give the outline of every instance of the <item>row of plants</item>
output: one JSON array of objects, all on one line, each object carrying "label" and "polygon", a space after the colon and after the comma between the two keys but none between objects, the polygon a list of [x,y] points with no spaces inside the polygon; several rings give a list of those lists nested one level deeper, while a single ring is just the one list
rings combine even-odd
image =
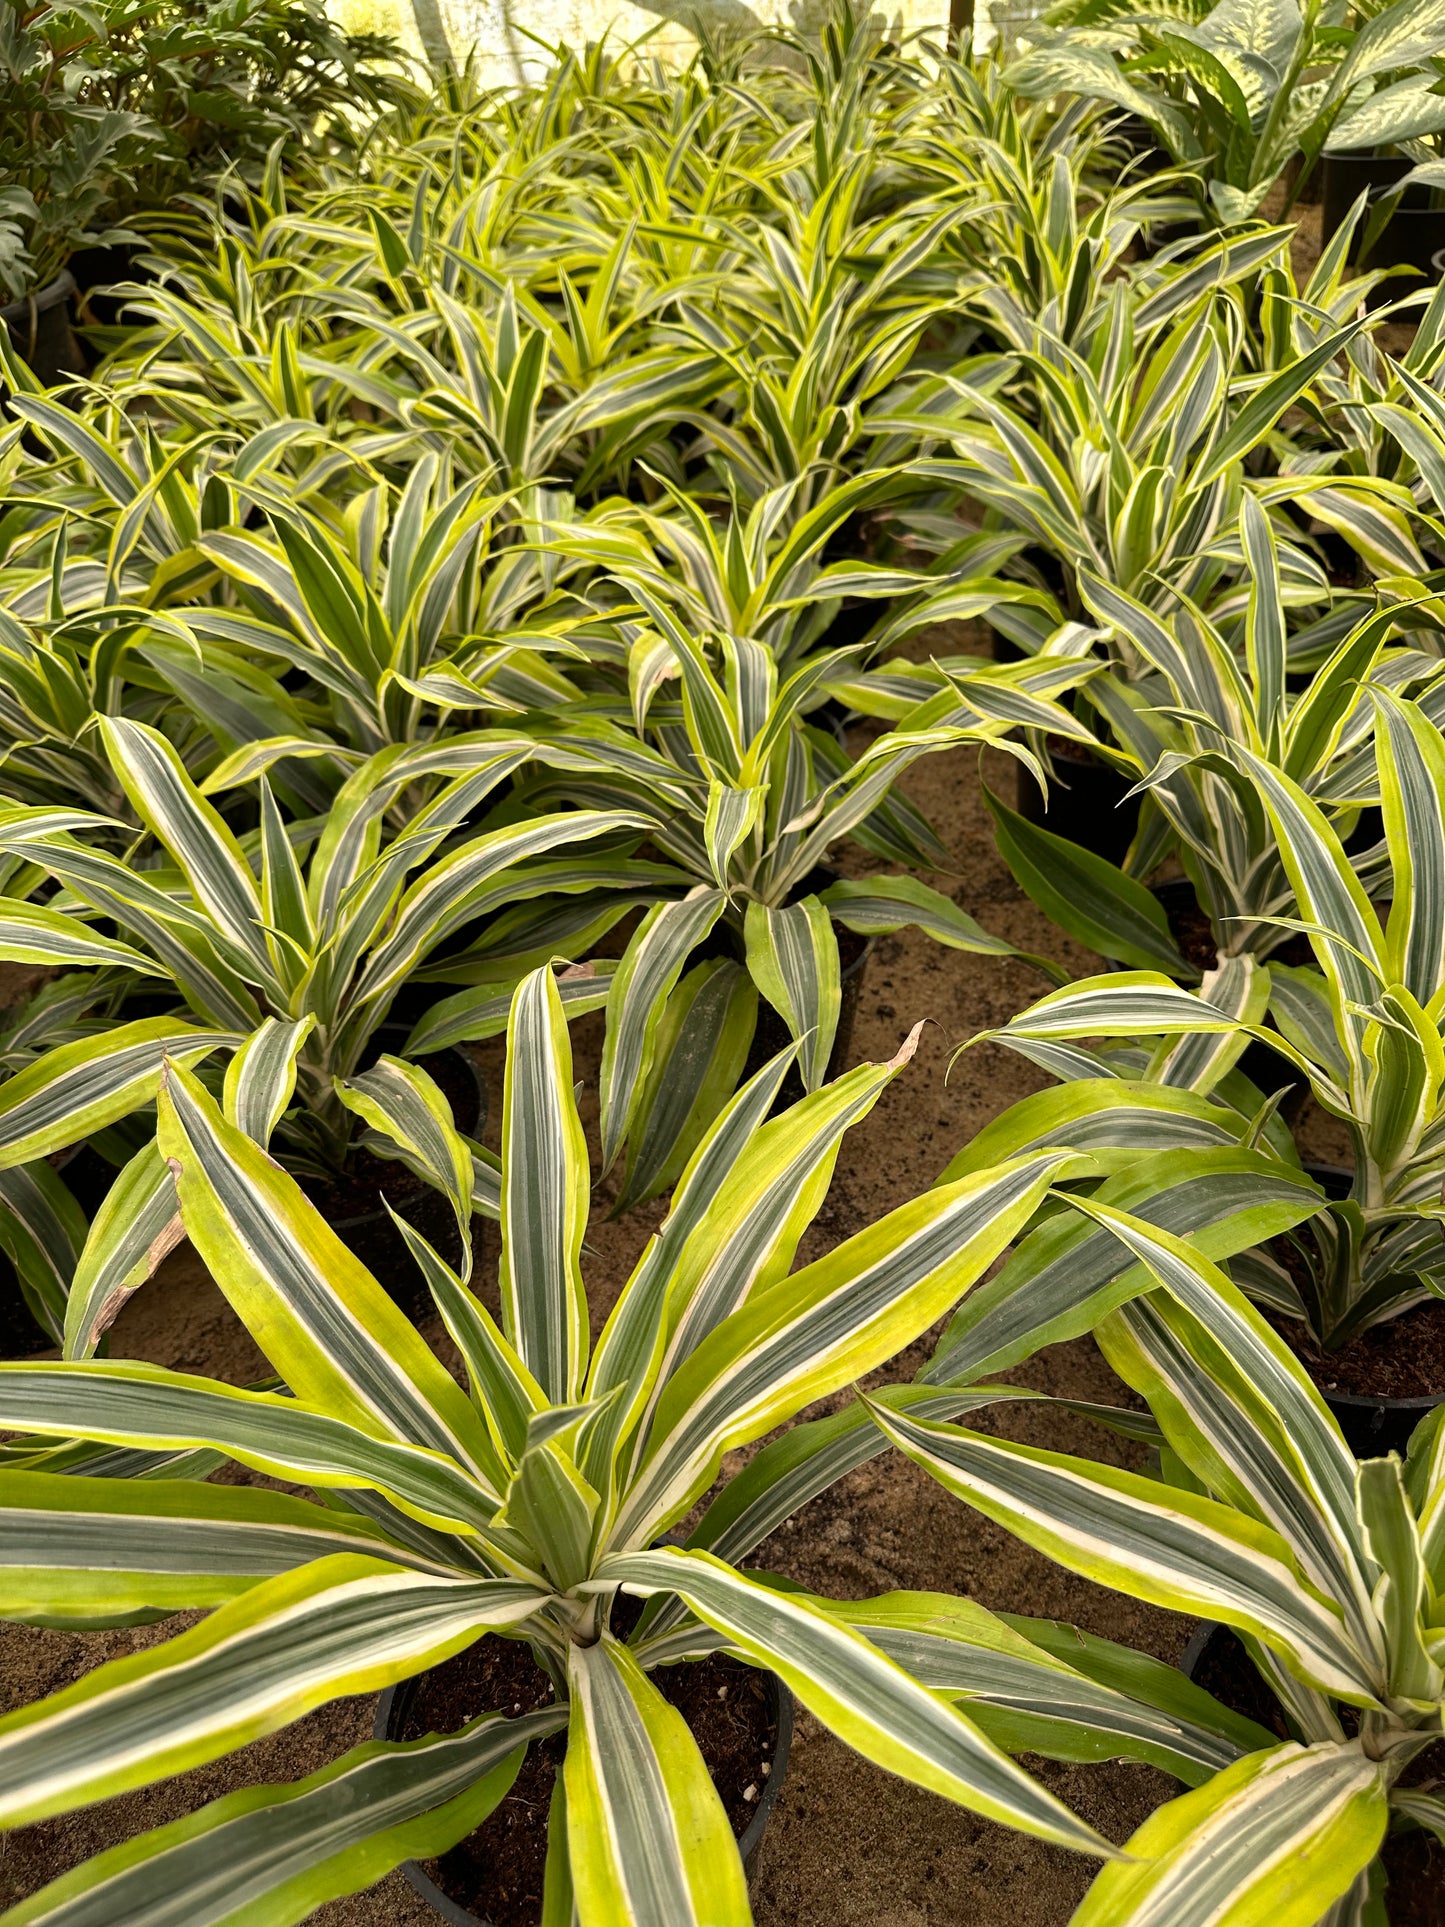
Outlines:
[{"label": "row of plants", "polygon": [[[843,7],[819,35],[704,47],[680,75],[601,46],[508,94],[451,75],[341,143],[278,147],[158,222],[116,341],[92,378],[51,390],[1,341],[10,425],[0,438],[0,957],[45,978],[5,1020],[0,1107],[0,1236],[31,1323],[0,1368],[0,1609],[40,1627],[130,1626],[201,1608],[200,1622],[0,1721],[0,1816],[21,1826],[207,1763],[335,1698],[400,1686],[501,1635],[539,1668],[535,1702],[412,1733],[400,1694],[378,1738],[300,1783],[242,1791],[106,1851],[5,1914],[20,1923],[295,1921],[405,1862],[440,1857],[504,1805],[526,1757],[555,1759],[544,1927],[749,1920],[737,1816],[725,1808],[668,1678],[725,1662],[767,1672],[850,1746],[946,1799],[1103,1862],[1077,1922],[1385,1923],[1389,1843],[1445,1828],[1430,1766],[1445,1697],[1442,1225],[1445,963],[1445,297],[1351,267],[1364,198],[1301,281],[1284,226],[1215,195],[1202,222],[1198,154],[1162,168],[1095,98],[1041,98],[993,64],[907,48]],[[1043,995],[988,1038],[1048,1072],[908,1203],[795,1270],[846,1140],[914,1055],[844,1069],[857,968],[869,939],[908,928],[985,958],[1019,954],[969,913],[970,877],[897,783],[922,757],[1004,751],[1019,793],[989,798],[999,850],[1047,916],[1110,964],[1082,980],[1032,955]],[[1218,1625],[1210,1684],[1118,1644],[939,1593],[829,1601],[749,1563],[774,1530],[851,1470],[892,1448],[1071,1571]],[[110,1325],[186,1237],[275,1373],[246,1389],[108,1355]],[[1144,1473],[1009,1443],[959,1421],[1038,1395],[1001,1378],[1046,1345],[1092,1333],[1123,1386],[1118,1406],[1058,1401],[1153,1454]],[[1019,1765],[1016,1754],[1157,1765],[1185,1785],[1123,1847],[1104,1839]],[[582,1240],[594,1189],[618,1213],[670,1192],[666,1215],[604,1321],[588,1315]],[[1399,0],[1349,42],[1345,94],[1414,83],[1436,45]],[[1431,1378],[1410,1410],[1338,1395],[1360,1349]],[[1312,1175],[1294,1138],[1305,1096],[1348,1131],[1353,1170]],[[594,1015],[602,1032],[594,1144],[579,1121],[570,1025]],[[808,1415],[947,1322],[920,1372]],[[506,1035],[495,1150],[470,1049]],[[463,1376],[445,1370],[412,1316],[439,1316]],[[985,620],[991,659],[948,625]]]}]

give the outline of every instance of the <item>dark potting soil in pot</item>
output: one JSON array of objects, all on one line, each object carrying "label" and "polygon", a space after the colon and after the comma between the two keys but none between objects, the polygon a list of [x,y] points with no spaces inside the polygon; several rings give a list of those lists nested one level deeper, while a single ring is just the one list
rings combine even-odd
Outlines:
[{"label": "dark potting soil in pot", "polygon": [[[1440,1927],[1445,1914],[1445,1845],[1425,1830],[1389,1835],[1381,1854],[1388,1878],[1386,1910],[1391,1927]],[[1284,1741],[1292,1738],[1279,1704],[1249,1658],[1243,1643],[1228,1628],[1215,1628],[1198,1660],[1188,1669],[1193,1680],[1229,1708],[1259,1723]],[[1417,1756],[1402,1776],[1402,1784],[1417,1785],[1439,1780],[1445,1773],[1445,1744],[1443,1740]],[[1352,1721],[1351,1709],[1342,1710],[1347,1731]]]},{"label": "dark potting soil in pot", "polygon": [[1397,1318],[1369,1328],[1335,1350],[1323,1351],[1307,1328],[1296,1321],[1280,1318],[1271,1320],[1319,1389],[1325,1393],[1385,1399],[1445,1398],[1445,1302],[1437,1301],[1412,1308]]},{"label": "dark potting soil in pot", "polygon": [[[1384,1399],[1445,1398],[1445,1301],[1436,1300],[1419,1305],[1395,1318],[1370,1327],[1340,1347],[1326,1352],[1299,1320],[1265,1314],[1322,1393]],[[1288,1236],[1272,1238],[1268,1249],[1299,1286],[1307,1285],[1309,1275],[1304,1255]]]},{"label": "dark potting soil in pot", "polygon": [[[425,1863],[428,1875],[455,1903],[496,1927],[536,1927],[540,1920],[552,1791],[566,1745],[565,1731],[532,1746],[507,1797],[478,1829],[437,1860]],[[723,1654],[668,1667],[650,1675],[667,1699],[683,1714],[700,1748],[736,1837],[747,1831],[766,1781],[776,1742],[776,1725],[764,1674]],[[524,1643],[491,1635],[420,1678],[400,1738],[454,1731],[482,1713],[501,1711],[514,1717],[553,1701],[552,1683]]]}]

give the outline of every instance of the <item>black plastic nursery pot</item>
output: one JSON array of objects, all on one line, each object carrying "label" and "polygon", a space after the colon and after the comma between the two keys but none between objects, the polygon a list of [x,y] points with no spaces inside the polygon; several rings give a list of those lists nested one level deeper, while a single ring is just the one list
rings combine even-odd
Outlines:
[{"label": "black plastic nursery pot", "polygon": [[[1322,1352],[1304,1337],[1293,1321],[1281,1326],[1281,1334],[1310,1374],[1356,1457],[1365,1458],[1405,1452],[1414,1429],[1445,1397],[1445,1390],[1417,1395],[1393,1396],[1348,1391],[1331,1382],[1332,1366],[1339,1377],[1371,1366],[1371,1352],[1386,1356],[1394,1347],[1411,1347],[1412,1323],[1421,1328],[1428,1322],[1432,1337],[1436,1325],[1445,1320],[1445,1307],[1425,1305],[1366,1331],[1337,1353]],[[1333,1200],[1348,1197],[1354,1173],[1342,1167],[1306,1162],[1303,1169]]]},{"label": "black plastic nursery pot", "polygon": [[[1281,1741],[1291,1738],[1281,1708],[1250,1659],[1245,1646],[1233,1628],[1206,1621],[1197,1628],[1180,1661],[1180,1670],[1224,1705],[1276,1733]],[[1445,1845],[1424,1829],[1388,1834],[1381,1855],[1387,1877],[1385,1908],[1390,1927],[1440,1927],[1445,1880]],[[1437,1780],[1445,1770],[1444,1741],[1418,1756],[1403,1776],[1408,1785]]]},{"label": "black plastic nursery pot", "polygon": [[72,302],[77,286],[71,272],[64,269],[52,282],[25,297],[0,307],[0,319],[6,324],[14,349],[43,383],[56,386],[65,376],[84,373],[86,363],[72,326]]},{"label": "black plastic nursery pot", "polygon": [[[1440,278],[1433,259],[1445,246],[1445,207],[1432,207],[1429,188],[1408,187],[1366,255],[1360,251],[1369,221],[1368,212],[1352,239],[1350,258],[1360,267],[1375,270],[1397,266],[1414,267],[1430,279]],[[1375,199],[1399,182],[1414,164],[1405,156],[1391,154],[1325,155],[1322,172],[1322,236],[1326,243],[1342,223],[1360,192],[1369,191]],[[1404,279],[1375,294],[1375,305],[1407,291]]]},{"label": "black plastic nursery pot", "polygon": [[[56,1340],[36,1319],[26,1299],[15,1268],[9,1257],[0,1251],[0,1360],[14,1360],[33,1356],[54,1348]],[[93,1217],[117,1172],[88,1145],[81,1143],[56,1154],[50,1161],[87,1216]]]},{"label": "black plastic nursery pot", "polygon": [[1139,799],[1127,797],[1133,783],[1129,778],[1094,756],[1090,750],[1065,738],[1050,738],[1047,745],[1055,770],[1046,796],[1029,769],[1016,761],[1016,809],[1026,820],[1117,864],[1122,861],[1137,831]]},{"label": "black plastic nursery pot", "polygon": [[[718,1654],[658,1670],[652,1677],[692,1726],[730,1819],[744,1865],[751,1868],[787,1771],[793,1724],[792,1696],[776,1676]],[[404,1862],[402,1870],[413,1889],[445,1920],[459,1927],[535,1927],[540,1918],[541,1880],[551,1788],[565,1749],[565,1732],[533,1746],[509,1795],[474,1834],[434,1862]],[[456,1658],[382,1692],[373,1736],[395,1742],[449,1729],[490,1710],[517,1713],[550,1702],[551,1686],[523,1643],[489,1635]]]}]

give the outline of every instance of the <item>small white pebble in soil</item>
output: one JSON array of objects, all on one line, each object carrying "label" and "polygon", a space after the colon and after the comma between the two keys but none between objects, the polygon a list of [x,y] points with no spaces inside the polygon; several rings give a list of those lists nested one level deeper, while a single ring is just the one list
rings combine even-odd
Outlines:
[{"label": "small white pebble in soil", "polygon": [[771,1768],[769,1762],[765,1761],[761,1763],[760,1771],[762,1778],[767,1778],[770,1774]]},{"label": "small white pebble in soil", "polygon": [[758,1798],[758,1789],[756,1784],[750,1784],[743,1792],[742,1796],[743,1800],[750,1803],[754,1801]]},{"label": "small white pebble in soil", "polygon": [[726,1685],[722,1685],[717,1690],[717,1696],[719,1700],[725,1700],[728,1692]]}]

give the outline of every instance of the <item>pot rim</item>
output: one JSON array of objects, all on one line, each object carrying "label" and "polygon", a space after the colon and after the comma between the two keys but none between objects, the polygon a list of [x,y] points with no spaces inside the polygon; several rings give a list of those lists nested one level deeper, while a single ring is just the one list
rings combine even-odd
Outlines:
[{"label": "pot rim", "polygon": [[[770,1764],[770,1771],[751,1820],[742,1835],[736,1838],[736,1847],[745,1868],[759,1849],[786,1775],[793,1732],[793,1695],[778,1675],[766,1669],[758,1668],[772,1693],[776,1723],[776,1740]],[[400,1862],[400,1869],[415,1892],[453,1927],[492,1927],[490,1922],[460,1906],[435,1883],[416,1859]],[[380,1694],[373,1726],[374,1740],[393,1741],[392,1727],[403,1720],[419,1680],[432,1668],[428,1668],[387,1688]]]}]

